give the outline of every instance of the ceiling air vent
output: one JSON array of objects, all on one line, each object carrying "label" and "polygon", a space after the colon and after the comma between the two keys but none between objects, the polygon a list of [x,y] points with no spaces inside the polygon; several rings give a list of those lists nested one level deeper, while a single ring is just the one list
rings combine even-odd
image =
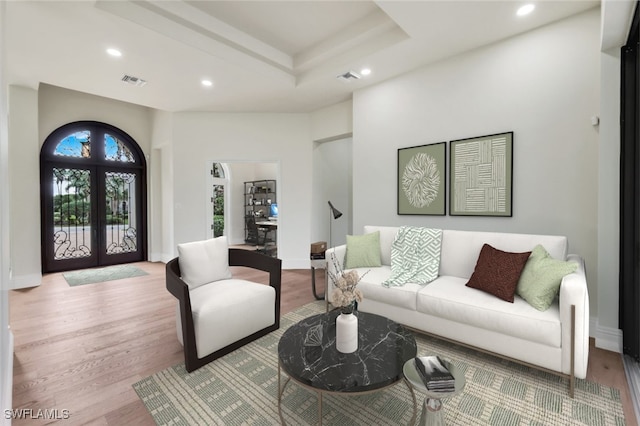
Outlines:
[{"label": "ceiling air vent", "polygon": [[361,78],[361,76],[355,72],[353,71],[349,71],[345,73],[337,76],[338,79],[345,82],[349,82],[353,80],[357,80]]},{"label": "ceiling air vent", "polygon": [[140,79],[140,78],[128,75],[124,75],[121,80],[126,83],[135,86],[141,87],[145,85],[147,83],[146,80]]}]

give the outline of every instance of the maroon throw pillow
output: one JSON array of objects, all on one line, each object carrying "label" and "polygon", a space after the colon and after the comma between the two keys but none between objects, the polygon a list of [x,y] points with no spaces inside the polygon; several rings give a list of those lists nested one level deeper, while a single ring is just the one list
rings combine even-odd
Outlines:
[{"label": "maroon throw pillow", "polygon": [[531,252],[515,253],[502,251],[493,247],[488,244],[484,244],[479,255],[474,271],[466,286],[484,291],[506,301],[513,303],[518,280]]}]

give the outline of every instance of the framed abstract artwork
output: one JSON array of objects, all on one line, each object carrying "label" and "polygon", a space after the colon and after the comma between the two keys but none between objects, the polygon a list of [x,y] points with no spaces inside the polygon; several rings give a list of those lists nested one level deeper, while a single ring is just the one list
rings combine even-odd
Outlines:
[{"label": "framed abstract artwork", "polygon": [[446,176],[446,142],[398,149],[397,214],[402,215],[446,215],[446,192],[445,188]]},{"label": "framed abstract artwork", "polygon": [[450,141],[450,199],[449,214],[453,216],[499,216],[512,217],[513,139],[513,132],[492,135],[458,140]]}]

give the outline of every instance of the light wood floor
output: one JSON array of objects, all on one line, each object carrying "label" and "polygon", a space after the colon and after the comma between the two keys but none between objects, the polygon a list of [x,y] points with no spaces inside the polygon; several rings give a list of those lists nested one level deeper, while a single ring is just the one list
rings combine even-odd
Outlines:
[{"label": "light wood floor", "polygon": [[[15,409],[47,409],[68,410],[71,419],[58,421],[64,425],[154,425],[152,419],[132,388],[133,383],[158,371],[183,361],[182,348],[176,339],[175,320],[175,299],[165,290],[164,263],[141,262],[135,265],[148,272],[146,276],[74,287],[69,287],[61,273],[45,275],[41,287],[10,292],[10,322],[15,341],[13,405]],[[621,389],[627,425],[637,426],[620,355],[592,347],[589,356],[588,379]],[[284,270],[282,285],[282,314],[314,300],[311,290],[311,274],[309,270]],[[235,276],[266,282],[266,274],[233,267]],[[13,425],[46,424],[41,420],[13,420]],[[317,270],[317,283],[323,283],[323,270]]]}]

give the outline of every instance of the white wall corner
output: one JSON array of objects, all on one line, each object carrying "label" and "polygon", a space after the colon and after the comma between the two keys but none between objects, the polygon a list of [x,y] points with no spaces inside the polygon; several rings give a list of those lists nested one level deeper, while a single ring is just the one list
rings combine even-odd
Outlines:
[{"label": "white wall corner", "polygon": [[36,273],[34,274],[27,274],[23,275],[13,276],[10,281],[10,289],[14,290],[18,289],[35,287],[41,285],[42,281],[42,273]]},{"label": "white wall corner", "polygon": [[590,337],[595,338],[595,346],[598,348],[607,350],[618,353],[622,353],[622,332],[620,329],[608,327],[600,326],[597,318],[592,317],[590,320]]},{"label": "white wall corner", "polygon": [[161,262],[166,264],[167,263],[175,257],[174,255],[167,253],[150,253],[149,256],[149,261],[152,262]]}]

